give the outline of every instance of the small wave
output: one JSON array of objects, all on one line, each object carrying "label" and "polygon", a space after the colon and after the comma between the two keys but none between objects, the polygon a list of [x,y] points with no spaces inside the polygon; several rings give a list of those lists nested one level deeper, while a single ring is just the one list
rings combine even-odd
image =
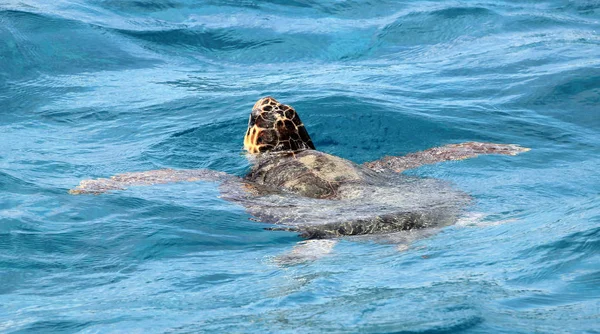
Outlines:
[{"label": "small wave", "polygon": [[[539,76],[529,84],[539,88],[527,91],[513,104],[535,110],[540,114],[553,117],[561,121],[574,124],[583,128],[595,130],[600,129],[600,117],[598,117],[597,109],[600,104],[600,70],[596,68],[590,68],[582,64],[578,66],[553,66],[547,70],[546,75]],[[572,109],[572,112],[564,113],[565,109]]]},{"label": "small wave", "polygon": [[7,172],[0,171],[0,189],[4,189],[2,190],[13,193],[28,194],[32,193],[38,190],[38,187],[34,183],[28,182],[20,178],[16,177],[12,175]]},{"label": "small wave", "polygon": [[103,0],[99,5],[104,8],[112,10],[117,10],[122,12],[133,13],[144,13],[162,11],[175,9],[185,7],[181,2],[166,0],[162,0],[158,1],[154,0],[131,1],[109,0]]},{"label": "small wave", "polygon": [[535,284],[541,281],[551,281],[559,279],[557,275],[561,275],[561,273],[574,271],[578,268],[585,267],[585,263],[591,259],[596,258],[600,250],[600,228],[595,227],[584,231],[574,233],[561,237],[557,240],[550,241],[521,251],[521,258],[527,258],[536,257],[528,267],[521,270],[518,276],[511,280],[512,283],[525,284]]},{"label": "small wave", "polygon": [[489,9],[477,7],[453,7],[430,11],[411,12],[399,17],[392,23],[388,24],[381,29],[378,35],[378,39],[395,47],[404,46],[410,46],[448,42],[458,38],[482,36],[492,33],[498,30],[500,26],[501,17],[493,11]]},{"label": "small wave", "polygon": [[461,17],[470,16],[479,17],[491,15],[496,15],[493,11],[489,9],[481,7],[454,7],[450,8],[447,8],[433,11],[429,14],[433,16],[438,16],[444,19],[455,19]]},{"label": "small wave", "polygon": [[207,29],[184,28],[180,29],[149,31],[117,30],[119,33],[157,44],[168,45],[179,47],[184,47],[199,51],[205,50],[210,51],[220,51],[249,50],[279,43],[282,41],[276,39],[268,40],[246,40],[239,38],[235,31],[220,29]]},{"label": "small wave", "polygon": [[249,163],[241,156],[242,148],[242,139],[246,129],[246,117],[229,120],[209,123],[189,128],[173,133],[167,138],[153,145],[144,151],[144,157],[155,160],[172,167],[187,168],[207,168],[220,170],[235,174],[243,174]]},{"label": "small wave", "polygon": [[594,256],[600,252],[600,228],[592,228],[587,230],[573,233],[555,241],[535,247],[535,249],[526,250],[526,252],[531,252],[542,255],[536,262],[543,265],[557,261],[568,261],[574,255],[578,257],[581,256]]},{"label": "small wave", "polygon": [[116,41],[110,36],[106,36],[102,31],[82,22],[54,16],[14,10],[0,11],[0,16],[3,26],[0,30],[0,36],[4,41],[0,46],[0,57],[12,66],[0,67],[0,73],[10,80],[22,80],[37,77],[40,72],[53,75],[128,68],[135,68],[153,65],[157,63],[156,59],[142,57],[138,54],[133,53],[120,41]]}]

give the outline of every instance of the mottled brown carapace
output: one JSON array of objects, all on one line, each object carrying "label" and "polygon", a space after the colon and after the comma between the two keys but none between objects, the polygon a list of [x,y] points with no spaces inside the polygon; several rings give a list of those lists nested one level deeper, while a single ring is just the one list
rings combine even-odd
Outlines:
[{"label": "mottled brown carapace", "polygon": [[244,149],[253,154],[268,152],[296,152],[308,149],[315,149],[314,145],[308,133],[296,112],[292,107],[280,103],[272,97],[266,97],[256,101],[249,119],[248,129],[244,138]]}]

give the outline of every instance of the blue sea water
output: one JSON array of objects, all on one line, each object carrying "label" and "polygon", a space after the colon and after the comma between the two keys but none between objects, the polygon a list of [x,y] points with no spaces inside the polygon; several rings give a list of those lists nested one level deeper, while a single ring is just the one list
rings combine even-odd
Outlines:
[{"label": "blue sea water", "polygon": [[[114,332],[189,333],[201,332],[599,333],[600,324],[600,3],[594,0],[500,1],[271,0],[267,1],[112,0],[0,1],[0,333]],[[452,225],[429,237],[417,239],[404,250],[389,244],[341,240],[332,253],[316,261],[282,267],[271,259],[290,250],[300,239],[295,233],[265,230],[265,224],[253,221],[240,205],[220,199],[217,184],[186,183],[134,188],[99,196],[72,196],[66,192],[82,179],[160,168],[209,168],[243,176],[250,166],[241,150],[248,115],[255,100],[269,94],[297,108],[318,149],[361,163],[391,154],[399,155],[441,145],[472,140],[519,144],[533,149],[516,157],[490,156],[423,167],[409,174],[444,179],[476,198],[470,212],[483,218]]]}]

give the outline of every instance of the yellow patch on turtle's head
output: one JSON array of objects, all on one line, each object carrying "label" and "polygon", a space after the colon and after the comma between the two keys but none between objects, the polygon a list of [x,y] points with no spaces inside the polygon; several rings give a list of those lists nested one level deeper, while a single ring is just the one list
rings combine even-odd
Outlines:
[{"label": "yellow patch on turtle's head", "polygon": [[266,97],[257,101],[253,108],[249,120],[248,129],[244,138],[244,149],[253,154],[265,152],[296,152],[308,149],[315,149],[314,145],[308,133],[296,112],[291,106],[285,105],[280,103],[272,97]]}]

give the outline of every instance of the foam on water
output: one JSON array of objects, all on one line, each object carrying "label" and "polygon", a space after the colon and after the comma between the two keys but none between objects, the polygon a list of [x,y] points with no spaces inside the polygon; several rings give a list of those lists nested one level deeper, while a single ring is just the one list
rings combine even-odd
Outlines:
[{"label": "foam on water", "polygon": [[[600,96],[600,6],[594,1],[489,2],[381,1],[118,1],[69,0],[53,1],[8,1],[0,4],[0,331],[47,332],[200,332],[293,332],[299,330],[345,332],[583,332],[596,330],[600,315]],[[399,236],[403,247],[366,240],[344,239],[319,261],[283,267],[271,259],[291,250],[300,239],[292,232],[268,231],[235,204],[220,199],[217,185],[206,183],[176,184],[132,189],[103,196],[71,196],[66,192],[82,179],[159,168],[209,168],[243,176],[249,164],[240,151],[249,111],[256,100],[270,94],[298,110],[318,149],[361,163],[389,154],[402,154],[449,143],[477,140],[519,144],[533,149],[516,157],[493,156],[423,167],[409,174],[444,179],[475,198],[471,215],[482,218],[443,228],[435,233]]]}]

